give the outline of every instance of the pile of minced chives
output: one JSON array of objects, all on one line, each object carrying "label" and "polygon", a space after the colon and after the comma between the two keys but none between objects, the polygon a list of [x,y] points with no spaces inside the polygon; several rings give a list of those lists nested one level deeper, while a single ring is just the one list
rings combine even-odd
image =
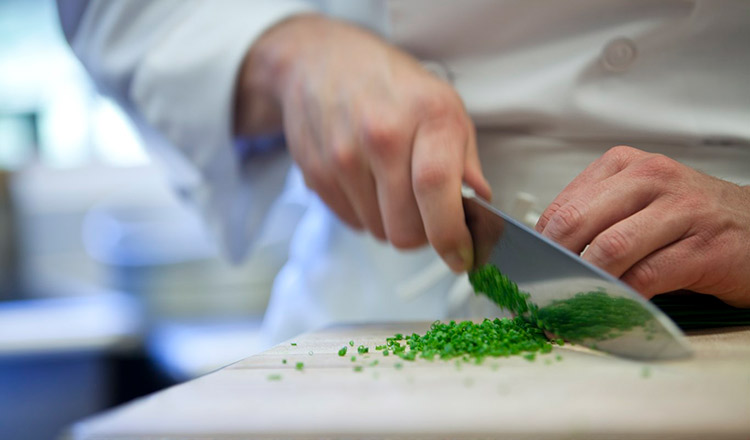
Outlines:
[{"label": "pile of minced chives", "polygon": [[405,336],[398,334],[386,340],[386,346],[376,346],[377,350],[384,350],[384,355],[390,351],[395,355],[405,360],[414,360],[418,357],[429,360],[437,358],[444,360],[459,358],[464,361],[472,360],[479,364],[485,357],[504,357],[523,354],[531,361],[537,352],[544,353],[551,352],[552,346],[541,329],[519,317],[512,319],[505,318],[492,320],[486,319],[480,323],[469,321],[444,323],[439,321],[434,322],[424,335],[414,334]]}]

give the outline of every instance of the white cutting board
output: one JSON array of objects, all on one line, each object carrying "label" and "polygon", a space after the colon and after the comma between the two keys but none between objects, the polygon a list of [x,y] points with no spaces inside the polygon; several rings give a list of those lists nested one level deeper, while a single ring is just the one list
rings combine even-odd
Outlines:
[{"label": "white cutting board", "polygon": [[[453,361],[403,361],[392,355],[385,357],[373,348],[395,333],[425,332],[429,323],[338,326],[307,334],[268,350],[196,380],[169,389],[76,424],[68,434],[74,439],[279,438],[361,437],[416,438],[643,438],[750,439],[750,327],[703,332],[688,336],[697,354],[690,360],[646,363],[626,360],[571,347],[554,349],[551,354],[538,356],[534,363],[520,357],[488,359],[481,365],[462,365],[459,370]],[[350,339],[370,347],[371,355],[360,356],[347,344]],[[344,344],[350,349],[344,358],[336,354]],[[305,362],[303,372],[293,368],[297,361]],[[363,365],[363,372],[354,372],[354,365]],[[280,380],[268,380],[274,374],[282,375]],[[352,354],[358,355],[356,363],[349,360]]]}]

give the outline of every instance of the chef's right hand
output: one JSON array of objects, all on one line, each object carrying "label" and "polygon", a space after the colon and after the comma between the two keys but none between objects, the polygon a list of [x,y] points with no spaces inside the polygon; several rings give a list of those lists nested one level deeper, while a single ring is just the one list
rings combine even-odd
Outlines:
[{"label": "chef's right hand", "polygon": [[429,242],[454,272],[471,268],[473,254],[471,238],[464,219],[460,184],[464,181],[481,195],[490,199],[490,189],[482,174],[477,152],[474,128],[459,96],[449,84],[426,71],[415,59],[368,32],[347,24],[315,15],[304,15],[287,20],[270,29],[254,44],[247,57],[239,79],[236,124],[237,134],[250,134],[274,128],[273,123],[282,123],[289,150],[304,175],[305,181],[343,221],[354,228],[363,229],[401,249],[415,248]]}]

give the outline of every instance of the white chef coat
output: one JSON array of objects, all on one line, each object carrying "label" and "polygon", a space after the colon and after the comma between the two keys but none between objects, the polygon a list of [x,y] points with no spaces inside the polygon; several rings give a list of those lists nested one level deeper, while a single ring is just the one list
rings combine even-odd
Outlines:
[{"label": "white chef coat", "polygon": [[621,143],[663,153],[706,172],[744,185],[750,182],[750,1],[602,1],[598,0],[544,1],[345,1],[222,0],[60,1],[61,19],[70,43],[102,89],[116,97],[152,140],[152,151],[166,163],[180,195],[203,210],[230,258],[240,260],[253,253],[268,253],[280,266],[264,324],[268,343],[277,342],[306,330],[335,321],[370,321],[444,318],[457,312],[490,315],[497,312],[484,301],[465,306],[466,281],[443,268],[431,248],[403,253],[343,226],[316,196],[307,191],[284,148],[238,154],[231,130],[234,84],[245,51],[264,30],[288,16],[314,10],[366,26],[425,62],[428,68],[452,82],[476,124],[482,165],[500,206],[510,210],[519,190],[533,194],[541,211],[570,179],[608,148]]}]

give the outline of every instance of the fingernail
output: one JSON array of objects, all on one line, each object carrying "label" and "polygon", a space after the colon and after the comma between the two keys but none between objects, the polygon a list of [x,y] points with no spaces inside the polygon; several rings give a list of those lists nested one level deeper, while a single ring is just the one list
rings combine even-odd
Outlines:
[{"label": "fingernail", "polygon": [[451,269],[453,271],[457,273],[463,272],[470,269],[472,264],[473,255],[470,249],[460,249],[459,251],[448,254],[444,257],[445,261]]},{"label": "fingernail", "polygon": [[473,249],[469,248],[462,248],[459,252],[461,256],[464,263],[464,270],[471,270],[473,266],[473,260],[474,256]]},{"label": "fingernail", "polygon": [[456,253],[451,253],[444,256],[444,260],[453,272],[460,272],[464,270],[465,265],[464,261],[457,251]]}]

